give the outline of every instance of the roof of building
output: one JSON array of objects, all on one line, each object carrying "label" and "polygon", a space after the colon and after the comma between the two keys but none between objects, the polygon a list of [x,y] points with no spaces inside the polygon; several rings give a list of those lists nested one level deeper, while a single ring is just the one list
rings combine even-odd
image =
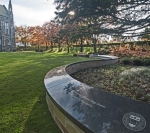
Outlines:
[{"label": "roof of building", "polygon": [[4,6],[6,5],[0,5],[0,15],[8,17],[8,11],[6,7]]}]

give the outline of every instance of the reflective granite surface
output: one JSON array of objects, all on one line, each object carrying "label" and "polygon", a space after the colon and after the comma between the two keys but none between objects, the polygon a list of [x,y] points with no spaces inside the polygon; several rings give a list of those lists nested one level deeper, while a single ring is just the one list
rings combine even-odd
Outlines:
[{"label": "reflective granite surface", "polygon": [[50,96],[62,110],[62,112],[66,113],[67,112],[68,117],[73,119],[72,120],[75,124],[77,120],[79,122],[78,126],[84,127],[83,130],[84,132],[84,129],[86,133],[86,128],[92,133],[146,133],[150,133],[150,104],[145,103],[131,100],[131,99],[126,98],[118,96],[101,90],[96,88],[91,87],[80,82],[74,79],[67,74],[65,70],[65,66],[62,67],[51,70],[45,77],[44,81],[47,91],[48,92]]}]

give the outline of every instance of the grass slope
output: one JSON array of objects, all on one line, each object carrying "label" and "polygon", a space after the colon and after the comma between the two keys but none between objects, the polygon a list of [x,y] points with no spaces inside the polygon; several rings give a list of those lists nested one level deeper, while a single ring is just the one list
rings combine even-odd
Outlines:
[{"label": "grass slope", "polygon": [[7,53],[2,51],[0,54],[0,133],[61,133],[58,127],[55,123],[49,112],[46,104],[45,95],[45,89],[43,80],[46,73],[53,68],[59,66],[73,62],[89,59],[87,58],[76,58],[66,54],[50,53],[46,53],[24,52],[14,52]]}]

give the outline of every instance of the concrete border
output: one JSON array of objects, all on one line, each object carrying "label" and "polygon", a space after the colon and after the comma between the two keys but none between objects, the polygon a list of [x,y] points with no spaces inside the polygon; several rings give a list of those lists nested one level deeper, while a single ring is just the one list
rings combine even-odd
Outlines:
[{"label": "concrete border", "polygon": [[[70,75],[71,74],[83,69],[103,66],[113,64],[118,62],[118,57],[108,57],[102,56],[107,59],[78,62],[64,66],[59,67],[51,70],[47,73],[45,77],[44,82],[46,89],[46,101],[49,109],[55,121],[63,133],[114,133],[118,132],[133,133],[133,131],[128,129],[122,122],[123,116],[127,113],[131,112],[135,112],[145,118],[149,117],[146,121],[150,121],[150,115],[150,113],[148,117],[144,112],[146,108],[148,113],[150,110],[149,104],[147,104],[122,97],[94,88],[72,78]],[[147,127],[139,133],[147,133],[150,128],[150,123],[149,126],[143,125]],[[142,110],[137,110],[140,108]]]}]

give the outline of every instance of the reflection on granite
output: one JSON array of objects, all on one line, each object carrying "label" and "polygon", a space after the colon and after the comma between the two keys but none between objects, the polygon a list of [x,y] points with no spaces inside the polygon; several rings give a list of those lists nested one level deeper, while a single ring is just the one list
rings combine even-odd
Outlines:
[{"label": "reflection on granite", "polygon": [[106,59],[104,60],[109,59],[117,59],[119,57],[115,56],[105,55],[100,55],[90,54],[89,57],[92,58],[97,58]]},{"label": "reflection on granite", "polygon": [[[50,88],[58,85],[66,82],[70,80],[72,80],[72,78],[68,75],[62,75],[60,76],[54,76],[50,78],[48,78],[44,80],[46,88]],[[49,81],[49,79],[50,79],[50,80]]]},{"label": "reflection on granite", "polygon": [[49,88],[54,87],[58,85],[66,82],[73,79],[71,78],[73,77],[71,77],[67,74],[65,70],[65,66],[61,66],[63,67],[56,68],[51,71],[49,71],[46,75],[44,81],[46,89],[47,88]]},{"label": "reflection on granite", "polygon": [[68,75],[65,70],[65,66],[61,66],[61,67],[54,68],[54,69],[50,71],[46,74],[45,79],[50,78],[52,78],[54,76],[59,76],[64,75],[62,76],[67,75]]},{"label": "reflection on granite", "polygon": [[[87,132],[96,133],[136,133],[134,132],[143,133],[149,133],[150,131],[150,105],[146,103],[131,100],[131,99],[126,98],[115,95],[87,85],[76,80],[71,77],[67,74],[65,70],[67,68],[64,66],[50,71],[46,76],[44,81],[47,91],[48,92],[50,96],[62,110],[62,112],[66,113],[67,111],[69,119],[71,115],[72,121],[77,120],[73,123],[79,122],[78,126],[82,125],[83,131],[86,132],[86,127],[89,131]],[[140,130],[140,126],[135,129],[133,126],[131,129],[126,127],[123,122],[123,117],[130,112],[134,112],[138,114],[139,114],[145,118],[146,123],[147,123],[144,128]],[[130,118],[126,120],[133,124],[134,126],[134,122],[138,125],[137,121],[136,121],[138,117],[132,116],[135,120],[130,121]],[[74,63],[73,66],[69,65],[70,68],[67,67],[70,72],[73,67],[73,72],[75,68],[75,67]],[[140,131],[133,131],[134,129]],[[84,66],[80,64],[80,67]],[[140,117],[138,120],[140,121]]]}]

